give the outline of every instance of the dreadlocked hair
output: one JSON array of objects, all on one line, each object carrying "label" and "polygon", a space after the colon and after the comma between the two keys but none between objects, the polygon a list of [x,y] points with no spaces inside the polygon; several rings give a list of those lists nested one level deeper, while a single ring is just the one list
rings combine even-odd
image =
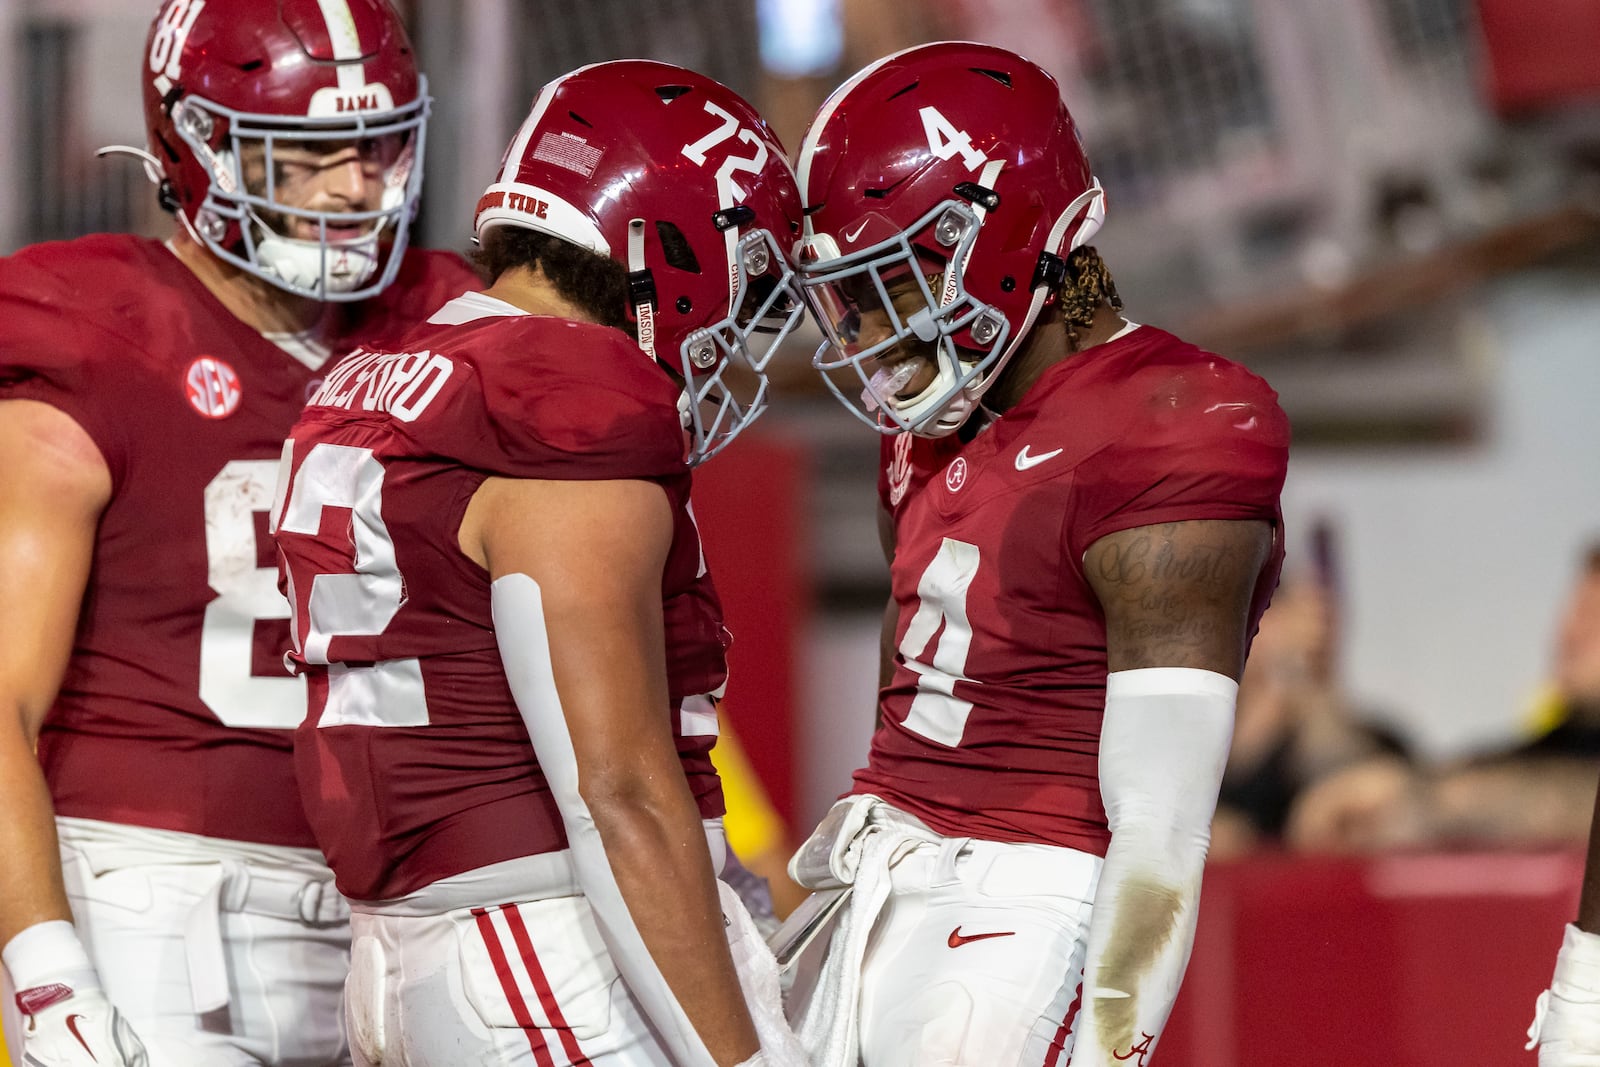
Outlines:
[{"label": "dreadlocked hair", "polygon": [[1098,308],[1107,304],[1115,310],[1122,311],[1123,304],[1108,268],[1096,249],[1086,245],[1073,250],[1066,259],[1067,277],[1058,293],[1069,336],[1074,346],[1078,343],[1078,328],[1091,328]]},{"label": "dreadlocked hair", "polygon": [[581,308],[599,324],[620,329],[636,337],[636,326],[628,317],[628,284],[626,268],[619,262],[552,235],[520,226],[498,226],[484,236],[481,247],[473,252],[473,262],[492,282],[509,270],[520,268],[540,270],[563,299]]}]

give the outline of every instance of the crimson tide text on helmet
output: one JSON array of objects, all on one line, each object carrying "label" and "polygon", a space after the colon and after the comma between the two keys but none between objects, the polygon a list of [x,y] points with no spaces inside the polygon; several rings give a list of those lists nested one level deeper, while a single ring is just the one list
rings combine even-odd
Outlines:
[{"label": "crimson tide text on helmet", "polygon": [[[879,431],[941,436],[959,428],[1031,329],[1051,291],[1062,283],[1066,255],[1092,238],[1104,219],[1104,198],[1054,78],[1022,56],[984,44],[945,42],[911,48],[874,63],[851,78],[825,101],[805,135],[797,168],[806,211],[804,236],[795,249],[803,292],[828,337],[813,361],[831,390],[853,412]],[[925,364],[909,359],[887,366],[872,363],[895,349],[923,352],[938,374],[912,396],[899,395]]]},{"label": "crimson tide text on helmet", "polygon": [[[166,0],[148,33],[143,100],[148,137],[164,202],[200,242],[219,258],[300,296],[332,301],[360,300],[383,290],[398,270],[420,191],[428,97],[403,25],[388,0]],[[344,212],[286,206],[277,197],[287,156],[292,152],[318,154],[353,146],[362,164],[382,173],[381,203]]]},{"label": "crimson tide text on helmet", "polygon": [[503,158],[501,169],[477,205],[475,227],[479,239],[498,226],[519,226],[554,235],[626,265],[640,346],[685,381],[684,419],[691,436],[690,462],[700,462],[725,446],[765,408],[768,400],[767,361],[805,313],[785,253],[800,231],[800,197],[783,145],[751,105],[721,83],[689,70],[654,61],[626,60],[585,66],[544,86]]}]

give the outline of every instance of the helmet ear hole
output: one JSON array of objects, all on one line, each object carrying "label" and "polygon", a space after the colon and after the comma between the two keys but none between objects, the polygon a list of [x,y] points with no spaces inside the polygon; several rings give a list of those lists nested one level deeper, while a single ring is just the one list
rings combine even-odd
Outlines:
[{"label": "helmet ear hole", "polygon": [[692,247],[680,228],[674,223],[658,219],[655,226],[665,262],[671,267],[696,274],[701,273],[701,268]]},{"label": "helmet ear hole", "polygon": [[167,158],[170,163],[176,164],[181,162],[181,158],[178,152],[165,137],[160,136],[156,136],[153,140]]}]

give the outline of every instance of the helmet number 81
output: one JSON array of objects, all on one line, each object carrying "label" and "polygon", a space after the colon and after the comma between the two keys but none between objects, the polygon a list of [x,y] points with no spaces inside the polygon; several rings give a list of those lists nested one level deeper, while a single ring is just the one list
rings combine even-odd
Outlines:
[{"label": "helmet number 81", "polygon": [[162,74],[171,81],[180,77],[180,61],[184,44],[205,5],[206,0],[174,0],[154,29],[149,59],[151,73]]},{"label": "helmet number 81", "polygon": [[699,139],[683,147],[682,154],[702,168],[707,162],[707,151],[738,133],[738,139],[752,146],[756,151],[748,158],[727,156],[715,176],[724,206],[742,200],[748,194],[732,180],[735,171],[759,175],[767,163],[768,147],[754,131],[740,127],[737,118],[710,100],[704,103],[704,110],[722,120],[718,127]]},{"label": "helmet number 81", "polygon": [[930,150],[936,158],[947,161],[959,153],[968,171],[977,171],[988,161],[982,152],[974,147],[968,132],[956,128],[935,106],[924,106],[919,112]]}]

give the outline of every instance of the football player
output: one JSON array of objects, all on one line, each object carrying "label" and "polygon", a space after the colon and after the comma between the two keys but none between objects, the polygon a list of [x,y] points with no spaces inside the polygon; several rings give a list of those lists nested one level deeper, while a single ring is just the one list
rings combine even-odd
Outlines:
[{"label": "football player", "polygon": [[1158,1041],[1190,952],[1203,865],[1246,647],[1276,582],[1284,549],[1279,504],[1290,435],[1273,390],[1242,367],[1126,317],[1106,265],[1089,242],[1105,218],[1105,200],[1055,82],[1032,62],[992,46],[940,42],[889,56],[856,74],[825,102],[805,136],[797,168],[807,216],[797,256],[803,290],[827,337],[815,360],[835,395],[884,437],[879,496],[893,591],[884,627],[884,678],[868,765],[790,865],[798,882],[820,888],[852,885],[809,997],[797,986],[802,1037],[821,1064],[922,1064],[1144,1064]]},{"label": "football player", "polygon": [[400,20],[385,0],[167,0],[155,18],[140,62],[149,151],[138,151],[176,223],[167,242],[109,234],[28,248],[0,262],[0,587],[9,614],[0,664],[0,937],[10,990],[5,1030],[18,1062],[39,1066],[334,1064],[344,1055],[339,999],[348,956],[348,920],[297,800],[290,732],[306,714],[305,683],[282,668],[289,608],[277,590],[266,519],[281,442],[330,356],[414,324],[418,313],[476,284],[460,258],[406,249],[419,191],[428,96]]},{"label": "football player", "polygon": [[782,146],[749,104],[713,80],[668,64],[624,60],[581,68],[543,87],[475,210],[489,288],[448,302],[397,346],[368,345],[340,363],[316,392],[286,445],[274,527],[294,617],[294,664],[311,681],[311,712],[295,736],[303,799],[318,840],[353,907],[354,952],[345,1010],[358,1064],[458,1065],[801,1063],[778,1001],[778,974],[748,915],[715,876],[724,849],[721,790],[711,761],[727,639],[689,504],[690,465],[725,446],[766,404],[766,359],[804,312],[784,252],[799,233],[799,195]]}]

